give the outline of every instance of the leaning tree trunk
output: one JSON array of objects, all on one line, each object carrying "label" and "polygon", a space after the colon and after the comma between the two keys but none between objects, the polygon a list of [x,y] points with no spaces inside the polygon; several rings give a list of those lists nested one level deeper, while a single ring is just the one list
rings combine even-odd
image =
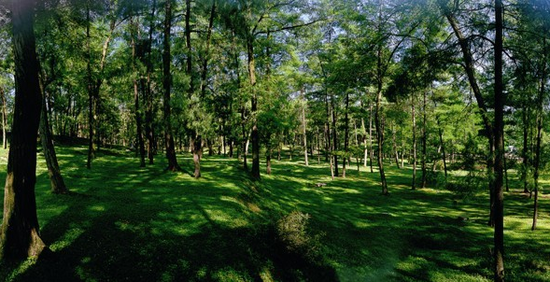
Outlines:
[{"label": "leaning tree trunk", "polygon": [[0,259],[4,260],[15,259],[23,259],[29,256],[38,256],[46,247],[39,235],[39,227],[36,210],[35,187],[36,180],[37,138],[42,100],[39,84],[39,68],[36,53],[33,27],[34,5],[34,0],[12,0],[13,45],[15,64],[15,79],[16,85],[14,115],[12,130],[11,145],[8,158],[7,175],[4,193],[4,199],[3,220],[0,232]]},{"label": "leaning tree trunk", "polygon": [[379,170],[382,188],[382,194],[387,196],[388,192],[387,183],[384,170],[383,159],[383,146],[384,138],[382,125],[381,118],[381,103],[382,95],[381,86],[381,82],[379,82],[379,86],[377,94],[376,106],[375,119],[375,123],[377,135],[378,147],[378,155],[377,157]]},{"label": "leaning tree trunk", "polygon": [[164,102],[163,106],[164,110],[165,141],[166,155],[168,162],[168,166],[167,170],[172,171],[177,171],[181,170],[178,164],[176,156],[174,140],[172,132],[171,117],[171,107],[170,102],[172,77],[170,71],[171,59],[170,36],[171,31],[172,11],[171,4],[172,6],[172,0],[168,0],[165,4],[164,36],[162,60],[163,62],[163,74]]},{"label": "leaning tree trunk", "polygon": [[[45,101],[43,101],[39,126],[40,137],[42,148],[43,153],[45,158],[48,170],[48,174],[50,179],[51,189],[52,192],[58,194],[64,194],[68,193],[68,190],[61,174],[52,138],[46,107]],[[46,97],[44,89],[42,89],[43,97]]]}]

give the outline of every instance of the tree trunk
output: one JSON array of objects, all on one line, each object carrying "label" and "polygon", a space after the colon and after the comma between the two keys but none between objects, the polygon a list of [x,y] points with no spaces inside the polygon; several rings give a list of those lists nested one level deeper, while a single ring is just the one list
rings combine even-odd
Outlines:
[{"label": "tree trunk", "polygon": [[427,173],[427,111],[426,106],[427,94],[427,90],[423,91],[423,104],[422,109],[423,113],[422,128],[422,154],[421,165],[422,173],[421,184],[421,188],[425,188],[427,185],[427,177],[426,179]]},{"label": "tree trunk", "polygon": [[302,114],[303,142],[304,150],[304,154],[305,166],[309,166],[308,158],[307,143],[307,127],[305,111],[306,111],[306,101],[305,96],[304,89],[302,86],[301,90],[302,98],[303,101]]},{"label": "tree trunk", "polygon": [[144,83],[146,108],[145,115],[145,128],[146,136],[148,143],[147,150],[148,162],[151,166],[154,162],[155,146],[155,140],[153,122],[153,95],[151,81],[151,75],[153,71],[152,56],[152,46],[154,26],[154,21],[156,9],[156,0],[153,0],[152,8],[150,16],[149,30],[148,39],[146,47],[146,73],[147,71],[146,80]]},{"label": "tree trunk", "polygon": [[417,165],[417,148],[416,127],[416,117],[415,104],[415,100],[413,96],[411,103],[412,105],[412,131],[413,151],[413,165],[412,186],[412,190],[416,190],[416,185]]},{"label": "tree trunk", "polygon": [[[345,154],[342,159],[343,163],[343,172],[342,177],[345,178],[346,176],[345,171],[346,173],[346,160],[348,157],[349,158],[348,154],[349,144],[349,93],[350,92],[346,91],[346,95],[345,114],[345,120],[344,141],[344,152]],[[348,159],[348,163],[349,163],[349,159]]]},{"label": "tree trunk", "polygon": [[134,94],[134,106],[136,125],[136,137],[138,142],[138,146],[140,161],[140,167],[145,167],[145,147],[143,138],[142,121],[140,103],[140,99],[138,83],[138,79],[139,73],[136,66],[137,57],[136,48],[136,38],[139,34],[137,31],[139,27],[139,23],[133,19],[131,20],[132,30],[132,37],[131,41],[132,51],[132,67],[134,74],[133,82]]},{"label": "tree trunk", "polygon": [[372,114],[373,112],[372,103],[373,102],[369,101],[369,153],[370,172],[373,173],[373,165],[374,155],[372,137],[372,127],[373,129],[372,122]]},{"label": "tree trunk", "polygon": [[[337,120],[336,118],[335,103],[334,98],[333,96],[331,100],[332,116],[332,130],[333,144],[332,151],[336,153],[338,150],[337,128],[336,124]],[[334,161],[333,163],[334,167],[334,173],[337,178],[339,176],[338,167],[338,155],[333,153],[333,157]]]},{"label": "tree trunk", "polygon": [[[495,224],[494,233],[494,277],[495,281],[504,281],[504,270],[503,257],[504,253],[503,220],[503,176],[504,140],[504,122],[503,118],[504,110],[504,100],[502,74],[502,61],[503,43],[502,32],[503,24],[502,20],[503,10],[502,0],[495,0],[495,25],[496,29],[494,53],[495,51],[495,79],[494,90],[495,112],[495,131],[494,135],[495,139],[495,158],[494,169],[495,173],[494,188],[494,220]],[[544,91],[544,82],[541,90]]]},{"label": "tree trunk", "polygon": [[251,104],[251,113],[253,120],[252,131],[251,135],[252,149],[252,155],[253,159],[251,172],[251,176],[256,180],[260,180],[260,159],[259,135],[256,116],[257,110],[257,100],[255,87],[256,87],[255,59],[254,56],[254,44],[253,35],[249,35],[249,37],[247,40],[247,51],[248,67],[250,84],[252,93]]},{"label": "tree trunk", "polygon": [[[65,194],[69,192],[65,184],[62,176],[60,170],[54,146],[50,129],[47,113],[45,101],[43,100],[39,126],[40,137],[42,148],[43,153],[45,158],[48,170],[48,175],[50,179],[51,191],[56,194]],[[42,86],[41,92],[43,93],[43,97],[46,97],[46,93]]]},{"label": "tree trunk", "polygon": [[397,148],[396,137],[396,133],[395,126],[392,122],[392,148],[394,152],[394,156],[396,165],[398,169],[400,169],[399,156]]},{"label": "tree trunk", "polygon": [[201,158],[202,144],[202,140],[201,135],[196,135],[193,139],[194,143],[193,147],[193,151],[194,171],[194,177],[196,178],[200,178],[201,176],[200,162]]},{"label": "tree trunk", "polygon": [[39,234],[39,227],[36,210],[35,188],[36,178],[37,139],[41,108],[43,101],[40,91],[39,82],[39,67],[35,49],[35,41],[33,28],[34,6],[34,1],[30,0],[11,1],[14,58],[15,64],[15,80],[16,84],[14,113],[11,142],[8,159],[6,185],[5,183],[3,218],[0,233],[0,260],[20,260],[30,256],[37,257],[46,247]]},{"label": "tree trunk", "polygon": [[7,138],[6,134],[7,134],[6,130],[7,122],[7,108],[5,96],[4,89],[0,87],[0,99],[2,110],[2,114],[1,112],[2,118],[2,145],[4,149],[7,149]]},{"label": "tree trunk", "polygon": [[528,169],[529,165],[528,148],[529,147],[528,142],[528,126],[529,120],[527,117],[527,113],[528,107],[526,102],[524,102],[523,111],[522,109],[523,131],[523,146],[522,151],[523,165],[523,169],[522,174],[521,176],[523,181],[524,193],[530,193],[528,186]]},{"label": "tree trunk", "polygon": [[381,120],[381,110],[382,88],[382,83],[380,80],[378,83],[379,85],[377,93],[376,107],[375,118],[375,123],[377,134],[378,148],[377,152],[379,153],[377,157],[380,176],[382,189],[382,194],[387,196],[388,191],[386,179],[384,171],[383,158],[383,146],[384,138],[382,125]]},{"label": "tree trunk", "polygon": [[[476,78],[474,60],[469,47],[469,39],[464,36],[458,25],[458,23],[453,13],[446,4],[440,5],[440,7],[452,28],[454,33],[458,40],[462,52],[464,64],[462,64],[468,77],[469,83],[477,102],[488,139],[489,150],[490,154],[487,161],[487,168],[488,174],[492,175],[494,168],[494,130],[488,115],[487,108]],[[490,208],[489,225],[492,226],[494,225],[493,213],[494,201],[493,197],[494,185],[493,177],[488,177],[489,181],[488,185],[490,193]]]},{"label": "tree trunk", "polygon": [[170,102],[172,77],[170,72],[171,60],[170,36],[172,20],[172,0],[167,0],[165,4],[164,36],[163,45],[162,61],[163,63],[163,81],[164,99],[163,103],[164,113],[164,122],[166,155],[168,162],[168,166],[167,170],[172,171],[177,171],[181,170],[178,164],[176,156],[174,141],[172,133],[171,116],[171,107]]}]

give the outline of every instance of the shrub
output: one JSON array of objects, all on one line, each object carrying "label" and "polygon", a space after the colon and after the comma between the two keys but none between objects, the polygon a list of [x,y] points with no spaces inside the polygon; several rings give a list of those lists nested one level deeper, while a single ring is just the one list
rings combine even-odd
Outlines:
[{"label": "shrub", "polygon": [[311,217],[309,214],[298,211],[294,211],[284,216],[279,219],[276,224],[276,235],[279,242],[283,245],[287,252],[294,254],[302,255],[306,257],[314,256],[319,244],[319,236],[311,236],[308,229],[308,224]]}]

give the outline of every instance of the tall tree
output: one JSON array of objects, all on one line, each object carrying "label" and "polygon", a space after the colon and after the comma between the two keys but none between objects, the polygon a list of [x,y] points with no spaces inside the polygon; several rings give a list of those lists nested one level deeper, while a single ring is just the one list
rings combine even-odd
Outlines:
[{"label": "tall tree", "polygon": [[494,221],[495,225],[494,232],[494,281],[504,281],[504,268],[503,257],[504,253],[503,214],[503,181],[504,159],[504,121],[503,117],[504,111],[504,102],[503,83],[502,70],[503,64],[502,60],[503,46],[503,7],[502,0],[495,0],[495,45],[494,49],[495,55],[494,69],[495,77],[494,89],[495,117],[494,135],[495,139],[495,161],[494,166],[495,176],[493,194],[494,192]]},{"label": "tall tree", "polygon": [[11,4],[12,11],[13,47],[15,58],[15,75],[16,87],[14,117],[12,129],[11,145],[8,158],[7,176],[4,194],[3,222],[0,232],[0,259],[19,259],[31,256],[38,256],[46,247],[40,236],[36,208],[35,190],[36,176],[37,139],[42,101],[39,83],[39,67],[36,52],[33,23],[35,0],[13,0]]},{"label": "tall tree", "polygon": [[164,36],[163,41],[163,52],[162,56],[163,68],[163,85],[164,95],[163,99],[164,119],[164,123],[166,156],[168,161],[168,171],[177,171],[181,170],[178,164],[176,156],[173,134],[171,120],[171,104],[170,106],[171,94],[172,77],[171,72],[171,42],[170,40],[171,36],[172,16],[172,0],[166,0],[165,5],[165,11],[164,28],[163,32]]}]

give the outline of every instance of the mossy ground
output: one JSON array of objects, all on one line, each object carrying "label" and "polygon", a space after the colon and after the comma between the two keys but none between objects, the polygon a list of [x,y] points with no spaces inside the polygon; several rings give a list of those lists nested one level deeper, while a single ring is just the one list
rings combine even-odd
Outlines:
[{"label": "mossy ground", "polygon": [[[72,193],[68,195],[55,195],[49,192],[49,182],[43,159],[39,158],[38,179],[36,190],[41,236],[53,252],[21,263],[1,265],[0,274],[6,281],[491,281],[491,261],[492,229],[486,225],[488,204],[487,193],[480,193],[466,200],[458,199],[450,192],[438,189],[410,189],[411,170],[388,167],[389,196],[381,195],[377,175],[364,170],[358,173],[354,165],[347,172],[347,178],[332,180],[326,164],[305,166],[302,161],[273,161],[273,175],[262,175],[261,182],[252,182],[237,160],[218,156],[205,156],[202,162],[202,178],[196,180],[188,173],[166,173],[164,159],[159,154],[154,165],[141,168],[135,154],[121,149],[103,150],[94,161],[92,170],[85,169],[86,147],[57,147],[63,175]],[[532,200],[522,194],[518,182],[511,182],[511,192],[505,193],[505,266],[508,281],[550,281],[550,223],[548,198],[542,197],[538,231],[531,232]],[[308,230],[311,236],[315,255],[303,255],[286,252],[276,238],[273,228],[277,219],[295,210],[310,214]],[[0,179],[5,179],[6,151],[0,151]],[[192,171],[192,159],[180,154],[179,163],[188,171]],[[327,183],[317,188],[315,183]]]}]

